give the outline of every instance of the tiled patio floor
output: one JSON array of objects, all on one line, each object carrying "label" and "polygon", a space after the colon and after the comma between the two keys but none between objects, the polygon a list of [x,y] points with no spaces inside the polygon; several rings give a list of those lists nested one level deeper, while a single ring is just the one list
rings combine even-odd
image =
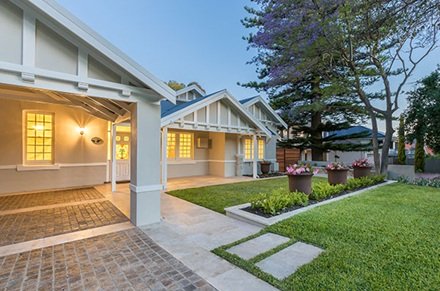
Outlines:
[{"label": "tiled patio floor", "polygon": [[100,192],[93,188],[84,188],[82,189],[77,189],[57,191],[51,191],[38,193],[34,193],[18,195],[0,196],[0,211],[33,207],[47,205],[59,204],[66,203],[77,202],[96,199],[105,198]]},{"label": "tiled patio floor", "polygon": [[0,257],[0,290],[215,290],[209,284],[156,244],[146,235],[138,229],[132,229],[82,240],[34,250],[4,257]]},{"label": "tiled patio floor", "polygon": [[75,231],[87,229],[128,221],[128,218],[123,214],[109,201],[102,201],[93,203],[86,203],[78,205],[52,208],[27,212],[4,215],[0,215],[0,246],[38,239]]}]

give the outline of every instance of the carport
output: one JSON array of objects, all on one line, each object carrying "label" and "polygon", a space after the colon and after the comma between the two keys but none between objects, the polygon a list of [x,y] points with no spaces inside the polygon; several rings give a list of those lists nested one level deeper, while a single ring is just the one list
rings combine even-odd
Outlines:
[{"label": "carport", "polygon": [[133,224],[140,225],[158,222],[160,218],[160,191],[162,187],[160,179],[160,100],[165,99],[175,102],[174,91],[129,58],[53,1],[37,0],[22,1],[21,0],[0,1],[0,102],[1,121],[0,126],[4,141],[0,146],[1,155],[0,160],[0,193],[23,192],[94,185],[110,181],[112,176],[109,162],[115,154],[110,155],[112,129],[116,124],[129,121],[131,127],[130,136],[130,218]]}]

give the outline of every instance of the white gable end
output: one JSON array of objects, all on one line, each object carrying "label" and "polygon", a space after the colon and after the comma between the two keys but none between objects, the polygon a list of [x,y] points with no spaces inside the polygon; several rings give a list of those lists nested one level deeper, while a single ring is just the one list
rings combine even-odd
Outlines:
[{"label": "white gable end", "polygon": [[49,0],[2,0],[0,4],[0,33],[2,37],[0,41],[0,83],[11,85],[32,87],[40,89],[54,90],[74,94],[85,94],[89,96],[117,99],[127,101],[134,101],[138,98],[148,98],[153,101],[157,101],[165,97],[174,103],[175,93],[167,85],[150,74],[88,28],[54,2]]}]

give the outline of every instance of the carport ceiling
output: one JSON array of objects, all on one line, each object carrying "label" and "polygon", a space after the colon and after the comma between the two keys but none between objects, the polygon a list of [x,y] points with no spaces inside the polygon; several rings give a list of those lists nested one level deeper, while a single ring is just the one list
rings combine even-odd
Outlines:
[{"label": "carport ceiling", "polygon": [[57,104],[81,108],[93,116],[113,122],[121,122],[130,119],[130,107],[131,103],[127,102],[89,96],[85,95],[78,95],[53,91],[24,87],[5,85],[0,85],[0,98],[21,101],[25,101],[43,103]]}]

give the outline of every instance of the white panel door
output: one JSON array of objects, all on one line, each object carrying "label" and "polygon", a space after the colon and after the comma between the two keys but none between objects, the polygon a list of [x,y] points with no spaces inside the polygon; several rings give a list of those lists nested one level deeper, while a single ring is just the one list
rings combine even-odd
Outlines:
[{"label": "white panel door", "polygon": [[118,182],[125,181],[129,181],[130,179],[130,161],[128,160],[117,160],[116,167],[116,181]]}]

